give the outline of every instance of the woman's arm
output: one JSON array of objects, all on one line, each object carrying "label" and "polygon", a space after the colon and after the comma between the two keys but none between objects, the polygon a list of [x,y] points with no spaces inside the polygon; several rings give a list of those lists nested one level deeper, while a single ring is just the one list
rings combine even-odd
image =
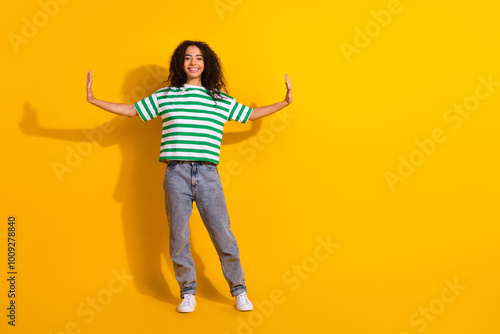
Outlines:
[{"label": "woman's arm", "polygon": [[287,91],[285,99],[282,101],[271,105],[260,107],[254,108],[249,118],[252,121],[272,114],[282,109],[292,103],[292,93],[291,84],[288,75],[285,75]]},{"label": "woman's arm", "polygon": [[92,90],[92,71],[89,71],[87,78],[87,101],[92,104],[109,112],[124,116],[131,117],[138,115],[135,109],[134,105],[118,103],[116,103],[100,100],[94,97]]}]

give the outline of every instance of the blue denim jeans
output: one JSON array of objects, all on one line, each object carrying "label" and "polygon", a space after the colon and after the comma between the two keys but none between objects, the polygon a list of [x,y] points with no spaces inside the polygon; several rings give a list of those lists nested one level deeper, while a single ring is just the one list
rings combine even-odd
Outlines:
[{"label": "blue denim jeans", "polygon": [[239,251],[236,240],[230,228],[230,221],[222,186],[216,165],[200,161],[169,161],[166,167],[164,182],[165,200],[166,213],[170,231],[170,254],[173,264],[176,278],[179,284],[181,298],[186,294],[196,294],[196,274],[190,248],[190,239],[189,221],[195,200],[201,217],[218,254],[224,276],[229,285],[231,296],[246,292],[244,273],[241,265]]}]

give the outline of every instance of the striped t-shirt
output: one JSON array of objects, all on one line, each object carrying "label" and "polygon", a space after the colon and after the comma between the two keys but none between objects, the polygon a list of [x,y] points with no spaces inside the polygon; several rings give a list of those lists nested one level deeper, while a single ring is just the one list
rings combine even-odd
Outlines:
[{"label": "striped t-shirt", "polygon": [[162,116],[163,126],[159,161],[164,162],[171,160],[185,160],[208,161],[218,164],[224,124],[229,120],[235,120],[241,123],[246,123],[253,109],[239,103],[233,98],[222,92],[222,100],[214,101],[203,87],[185,84],[181,88],[169,87],[161,88],[151,95],[135,103],[134,106],[138,114],[143,121],[148,121],[158,116]]}]

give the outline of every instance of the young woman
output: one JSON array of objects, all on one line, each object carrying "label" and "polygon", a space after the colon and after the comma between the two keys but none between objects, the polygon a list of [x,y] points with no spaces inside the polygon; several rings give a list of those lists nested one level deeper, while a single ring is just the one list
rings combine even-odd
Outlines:
[{"label": "young woman", "polygon": [[182,301],[177,308],[177,312],[192,312],[196,304],[196,273],[190,250],[189,233],[189,219],[192,212],[193,200],[197,205],[201,217],[219,256],[224,276],[229,285],[231,294],[235,299],[235,308],[240,311],[249,311],[254,308],[247,296],[244,273],[241,265],[239,251],[236,240],[230,228],[230,222],[223,191],[217,168],[224,123],[232,119],[241,123],[270,115],[287,106],[292,102],[291,84],[287,75],[285,76],[287,91],[283,101],[270,105],[253,109],[239,103],[228,95],[219,58],[206,43],[197,41],[183,41],[174,51],[171,59],[168,78],[169,86],[158,90],[151,95],[131,105],[104,101],[95,98],[92,92],[92,78],[90,70],[87,80],[87,101],[96,106],[116,114],[131,117],[139,115],[144,122],[160,116],[163,122],[160,157],[160,161],[166,163],[164,183],[166,213],[170,231],[170,253],[179,287]]}]

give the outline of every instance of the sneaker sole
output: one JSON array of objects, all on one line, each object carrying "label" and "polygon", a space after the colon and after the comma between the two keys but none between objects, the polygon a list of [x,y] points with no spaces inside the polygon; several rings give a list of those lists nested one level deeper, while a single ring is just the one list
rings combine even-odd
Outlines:
[{"label": "sneaker sole", "polygon": [[241,312],[243,312],[252,311],[253,309],[253,307],[249,308],[239,308],[235,306],[235,309]]},{"label": "sneaker sole", "polygon": [[191,313],[195,310],[194,309],[190,309],[186,310],[182,309],[177,309],[177,312],[182,313]]}]

